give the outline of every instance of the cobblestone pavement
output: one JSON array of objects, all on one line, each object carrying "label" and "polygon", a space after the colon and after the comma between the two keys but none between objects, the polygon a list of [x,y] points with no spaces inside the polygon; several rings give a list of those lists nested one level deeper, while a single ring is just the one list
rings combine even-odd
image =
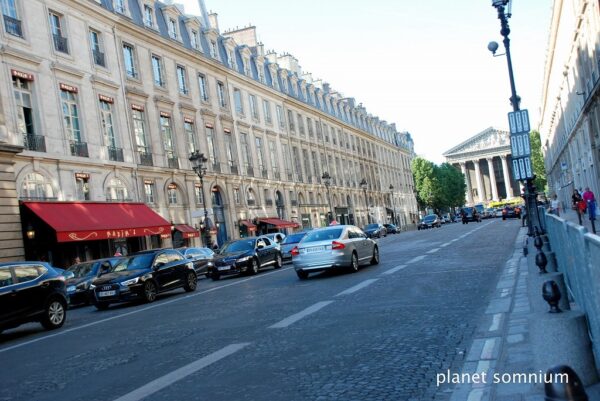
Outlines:
[{"label": "cobblestone pavement", "polygon": [[494,219],[477,224],[451,224],[438,229],[407,232],[379,240],[382,264],[363,268],[356,274],[337,273],[319,274],[300,282],[290,268],[265,272],[250,278],[232,278],[217,282],[201,281],[198,292],[188,295],[177,292],[162,298],[153,305],[123,305],[99,313],[90,308],[78,308],[71,311],[67,325],[62,330],[49,334],[29,325],[0,335],[0,370],[11,374],[0,376],[0,400],[197,400],[225,401],[236,400],[293,401],[450,400],[454,385],[436,385],[437,375],[448,370],[460,371],[469,358],[468,353],[497,289],[499,275],[514,251],[515,238],[520,228],[518,221]]}]

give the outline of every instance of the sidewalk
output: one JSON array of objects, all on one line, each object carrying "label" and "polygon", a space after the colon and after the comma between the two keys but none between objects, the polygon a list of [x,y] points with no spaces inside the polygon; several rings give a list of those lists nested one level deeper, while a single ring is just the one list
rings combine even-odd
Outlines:
[{"label": "sidewalk", "polygon": [[[577,212],[569,208],[564,210],[560,210],[560,217],[577,225],[579,225],[579,221],[578,219]],[[593,233],[591,223],[587,213],[582,216],[582,226],[586,228],[589,233]],[[600,232],[600,220],[596,220],[596,230]]]}]

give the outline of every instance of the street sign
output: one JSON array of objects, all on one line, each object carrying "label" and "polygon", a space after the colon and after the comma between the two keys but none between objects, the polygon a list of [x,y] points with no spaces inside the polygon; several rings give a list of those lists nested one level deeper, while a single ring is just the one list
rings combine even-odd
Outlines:
[{"label": "street sign", "polygon": [[519,158],[512,158],[513,174],[515,180],[525,180],[533,178],[533,170],[530,156]]},{"label": "street sign", "polygon": [[510,132],[512,134],[529,133],[530,129],[529,118],[527,109],[523,110],[512,112],[508,113]]},{"label": "street sign", "polygon": [[511,143],[511,151],[513,157],[521,157],[530,156],[531,154],[530,142],[529,133],[524,134],[512,134],[510,139]]},{"label": "street sign", "polygon": [[533,170],[531,160],[531,149],[529,133],[531,129],[529,119],[528,112],[526,109],[508,113],[512,159],[513,175],[515,180],[525,180],[533,178]]}]

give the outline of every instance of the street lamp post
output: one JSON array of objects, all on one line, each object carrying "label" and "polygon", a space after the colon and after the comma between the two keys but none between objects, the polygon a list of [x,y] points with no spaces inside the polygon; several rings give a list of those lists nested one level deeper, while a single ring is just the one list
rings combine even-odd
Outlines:
[{"label": "street lamp post", "polygon": [[322,176],[323,181],[327,191],[328,202],[329,206],[330,217],[328,223],[331,223],[334,219],[333,211],[330,194],[331,177],[328,172],[324,172]]},{"label": "street lamp post", "polygon": [[[498,18],[501,23],[501,29],[500,33],[503,37],[503,41],[507,63],[511,90],[511,94],[510,101],[514,112],[520,111],[520,97],[517,95],[510,52],[510,40],[509,38],[510,30],[507,19],[511,17],[510,8],[510,0],[492,0],[492,6],[498,11]],[[537,208],[536,195],[536,189],[533,183],[533,178],[525,179],[525,191],[524,196],[526,204],[528,229],[528,236],[534,235],[536,231],[542,232]],[[495,41],[488,44],[488,48],[494,55],[499,46]],[[505,12],[505,7],[508,7],[508,12]]]},{"label": "street lamp post", "polygon": [[389,187],[393,213],[393,223],[397,225],[398,218],[397,218],[395,206],[394,195],[394,187],[391,183]]},{"label": "street lamp post", "polygon": [[201,226],[204,232],[204,244],[207,248],[210,244],[210,232],[209,234],[210,227],[208,227],[208,213],[206,205],[206,200],[204,191],[203,178],[206,173],[207,168],[206,164],[208,160],[203,154],[197,150],[191,154],[189,158],[191,164],[194,171],[198,176],[200,180],[200,186],[204,211],[204,220]]},{"label": "street lamp post", "polygon": [[371,223],[371,219],[370,219],[368,202],[367,195],[367,190],[368,186],[367,182],[365,178],[363,178],[359,184],[362,189],[363,189],[365,200],[365,204],[367,216],[367,224],[369,224]]}]

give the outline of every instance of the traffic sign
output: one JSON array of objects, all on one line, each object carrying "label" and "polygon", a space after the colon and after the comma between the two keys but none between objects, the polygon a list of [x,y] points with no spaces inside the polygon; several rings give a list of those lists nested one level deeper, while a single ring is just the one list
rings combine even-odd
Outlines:
[{"label": "traffic sign", "polygon": [[526,156],[528,157],[514,158],[512,159],[513,171],[513,175],[515,180],[525,180],[533,178],[533,170],[530,156]]},{"label": "traffic sign", "polygon": [[508,113],[510,132],[511,134],[528,133],[530,132],[530,126],[528,112],[526,108],[525,110],[521,110],[513,112]]},{"label": "traffic sign", "polygon": [[529,133],[524,134],[513,134],[510,139],[511,143],[512,157],[523,157],[530,156],[531,154],[530,142]]}]

